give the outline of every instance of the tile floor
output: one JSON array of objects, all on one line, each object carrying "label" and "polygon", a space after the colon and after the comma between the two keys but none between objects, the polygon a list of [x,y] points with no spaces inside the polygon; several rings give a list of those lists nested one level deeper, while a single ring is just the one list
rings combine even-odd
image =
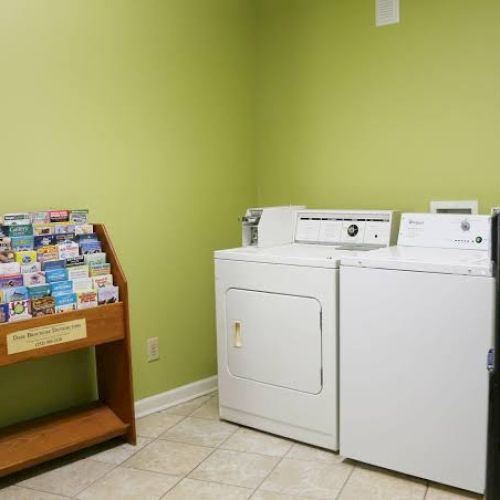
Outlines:
[{"label": "tile floor", "polygon": [[13,476],[0,482],[0,500],[58,500],[65,498],[119,500],[124,499],[213,500],[288,500],[309,499],[368,500],[443,500],[478,499],[482,497],[430,484],[424,481],[354,463],[335,454],[225,422],[219,421],[217,394],[206,396],[138,420],[138,445],[134,447],[116,442],[107,443]]}]

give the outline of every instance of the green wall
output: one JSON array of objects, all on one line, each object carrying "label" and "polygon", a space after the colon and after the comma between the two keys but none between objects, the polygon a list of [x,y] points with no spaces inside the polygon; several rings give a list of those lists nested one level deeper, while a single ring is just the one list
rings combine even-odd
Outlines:
[{"label": "green wall", "polygon": [[[58,207],[90,208],[94,221],[106,222],[129,280],[135,376],[135,396],[139,399],[216,373],[213,300],[212,249],[238,244],[240,235],[237,217],[244,208],[255,203],[256,180],[253,168],[253,83],[255,47],[253,4],[246,0],[0,0],[0,163],[3,169],[0,184],[0,212]],[[93,396],[92,372],[87,352],[0,369],[0,425],[87,400]],[[161,361],[146,363],[146,337],[160,336]]]},{"label": "green wall", "polygon": [[[215,353],[212,250],[239,244],[238,215],[248,206],[259,204],[304,203],[312,207],[395,208],[405,210],[426,210],[430,199],[479,198],[483,212],[500,202],[500,149],[497,145],[500,129],[500,3],[496,0],[401,0],[402,24],[375,29],[373,0],[0,0],[0,164],[0,212],[58,207],[90,207],[94,220],[106,222],[130,282],[136,399],[140,399],[216,373]],[[93,398],[91,353],[83,352],[0,369],[0,426]],[[160,336],[161,361],[146,363],[146,337]]]},{"label": "green wall", "polygon": [[375,0],[258,0],[257,141],[259,200],[260,204],[303,203],[313,207],[387,208],[427,211],[430,199],[479,199],[481,211],[488,212],[491,206],[500,204],[500,28],[500,2],[496,0],[401,0],[401,24],[379,28],[374,27]]}]

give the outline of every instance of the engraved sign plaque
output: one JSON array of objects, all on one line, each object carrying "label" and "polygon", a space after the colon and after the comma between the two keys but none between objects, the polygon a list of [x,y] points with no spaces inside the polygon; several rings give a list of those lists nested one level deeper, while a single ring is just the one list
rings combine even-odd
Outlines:
[{"label": "engraved sign plaque", "polygon": [[8,355],[19,353],[82,339],[87,337],[86,320],[84,319],[76,320],[23,330],[7,335],[7,351]]}]

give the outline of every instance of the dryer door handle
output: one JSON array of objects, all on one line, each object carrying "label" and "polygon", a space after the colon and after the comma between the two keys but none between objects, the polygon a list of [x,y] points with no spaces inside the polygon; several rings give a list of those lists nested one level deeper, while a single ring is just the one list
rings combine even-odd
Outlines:
[{"label": "dryer door handle", "polygon": [[241,322],[239,321],[234,321],[233,324],[233,347],[240,348],[242,347],[241,328]]}]

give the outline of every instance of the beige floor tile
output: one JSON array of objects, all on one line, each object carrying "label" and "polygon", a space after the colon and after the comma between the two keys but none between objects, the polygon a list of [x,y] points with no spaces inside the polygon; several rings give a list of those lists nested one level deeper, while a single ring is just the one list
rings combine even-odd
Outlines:
[{"label": "beige floor tile", "polygon": [[308,500],[312,497],[295,496],[266,491],[262,490],[257,490],[251,498],[251,500]]},{"label": "beige floor tile", "polygon": [[87,500],[133,500],[137,499],[146,500],[156,500],[160,498],[181,479],[180,477],[170,476],[154,472],[133,469],[122,467],[118,467],[98,480],[92,485],[77,496],[77,498]]},{"label": "beige floor tile", "polygon": [[316,498],[334,499],[344,485],[352,470],[352,466],[341,463],[339,464],[331,464],[302,460],[298,460],[285,458],[275,469],[261,486],[262,490],[291,495],[302,496]]},{"label": "beige floor tile", "polygon": [[83,459],[61,465],[57,468],[49,469],[19,482],[18,485],[33,489],[56,494],[68,496],[74,496],[104,475],[114,466],[89,459]]},{"label": "beige floor tile", "polygon": [[214,447],[222,443],[238,429],[236,425],[214,420],[192,417],[188,417],[161,435],[160,438],[174,441],[203,446]]},{"label": "beige floor tile", "polygon": [[479,500],[485,498],[481,495],[475,494],[461,490],[456,489],[440,485],[430,484],[426,495],[425,500],[463,500],[470,499]]},{"label": "beige floor tile", "polygon": [[334,464],[341,463],[345,459],[338,454],[327,450],[303,444],[295,443],[289,451],[286,456],[288,458],[304,460],[308,460],[325,463]]},{"label": "beige floor tile", "polygon": [[87,455],[90,458],[97,461],[111,464],[118,465],[122,463],[133,455],[138,451],[151,442],[151,438],[145,438],[138,436],[136,447],[127,443],[119,444],[110,448],[100,451],[98,450],[94,453]]},{"label": "beige floor tile", "polygon": [[206,395],[181,404],[170,408],[163,411],[168,414],[172,414],[184,416],[188,416],[190,415],[201,406],[207,402],[208,402],[212,395]]},{"label": "beige floor tile", "polygon": [[68,497],[65,497],[48,493],[40,492],[25,488],[15,486],[11,486],[4,489],[0,489],[0,500],[64,500]]},{"label": "beige floor tile", "polygon": [[213,450],[206,447],[202,447],[181,443],[172,442],[164,440],[159,440],[151,443],[138,452],[123,464],[128,467],[173,475],[186,475],[205,459]]},{"label": "beige floor tile", "polygon": [[387,471],[366,467],[356,467],[339,497],[339,500],[420,500],[424,499],[427,487],[425,481],[415,479]]},{"label": "beige floor tile", "polygon": [[183,480],[164,497],[167,500],[191,500],[195,499],[212,500],[245,500],[249,498],[253,490],[239,487],[197,480],[187,478]]},{"label": "beige floor tile", "polygon": [[149,438],[156,438],[161,434],[179,422],[184,418],[183,416],[170,414],[165,411],[149,415],[145,417],[141,418],[136,421],[136,430],[138,436]]},{"label": "beige floor tile", "polygon": [[206,403],[201,406],[195,411],[190,415],[200,418],[215,419],[219,419],[219,403],[217,397],[211,397]]},{"label": "beige floor tile", "polygon": [[230,437],[221,447],[221,448],[244,452],[256,453],[278,457],[282,457],[289,451],[293,444],[291,441],[268,434],[250,429],[244,428],[240,428],[237,432]]},{"label": "beige floor tile", "polygon": [[253,488],[257,487],[278,462],[279,458],[246,453],[243,453],[227,450],[218,449],[196,469],[190,475],[191,478],[217,482],[238,486]]}]

